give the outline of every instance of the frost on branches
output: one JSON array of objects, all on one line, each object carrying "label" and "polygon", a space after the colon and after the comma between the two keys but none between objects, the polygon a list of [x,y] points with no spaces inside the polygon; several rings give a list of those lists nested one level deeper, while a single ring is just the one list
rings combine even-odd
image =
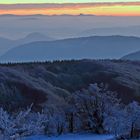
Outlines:
[{"label": "frost on branches", "polygon": [[122,137],[126,137],[132,138],[140,136],[140,118],[139,120],[140,112],[140,107],[137,102],[133,102],[128,105],[124,105],[117,97],[117,93],[108,90],[108,87],[101,84],[99,86],[96,84],[91,84],[88,89],[84,89],[75,92],[70,95],[65,101],[67,102],[67,106],[58,107],[56,106],[51,107],[47,107],[40,113],[32,111],[32,105],[26,110],[21,111],[17,113],[8,112],[1,108],[0,109],[0,135],[1,139],[17,139],[21,137],[33,135],[38,135],[43,134],[48,136],[55,135],[60,135],[66,133],[81,132],[86,131],[101,134],[105,133],[109,133]]},{"label": "frost on branches", "polygon": [[5,111],[1,108],[0,109],[0,133],[1,137],[12,138],[16,138],[24,136],[31,135],[39,134],[43,133],[44,127],[45,127],[44,122],[47,122],[45,115],[38,113],[31,113],[31,107],[25,111],[22,111],[17,114],[10,114]]}]

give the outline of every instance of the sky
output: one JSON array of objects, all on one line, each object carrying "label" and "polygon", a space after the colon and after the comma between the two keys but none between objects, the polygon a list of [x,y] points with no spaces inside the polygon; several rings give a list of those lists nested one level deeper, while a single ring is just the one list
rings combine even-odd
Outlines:
[{"label": "sky", "polygon": [[0,0],[1,5],[3,3],[4,4],[8,3],[6,4],[11,4],[14,3],[12,4],[17,3],[81,3],[96,2],[136,2],[137,1],[138,2],[140,0]]},{"label": "sky", "polygon": [[59,15],[68,14],[73,15],[86,14],[110,16],[140,16],[140,0],[94,0],[0,0],[0,14],[6,14],[25,15],[41,14],[46,15]]}]

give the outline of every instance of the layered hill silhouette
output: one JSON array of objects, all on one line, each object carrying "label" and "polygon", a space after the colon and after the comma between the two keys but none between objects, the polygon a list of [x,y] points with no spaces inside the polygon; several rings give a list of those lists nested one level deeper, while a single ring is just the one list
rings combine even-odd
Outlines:
[{"label": "layered hill silhouette", "polygon": [[120,59],[126,60],[139,61],[140,59],[140,51],[136,51],[138,52],[129,53],[131,54],[126,55]]},{"label": "layered hill silhouette", "polygon": [[105,35],[108,36],[106,35],[110,36],[108,35],[118,35],[127,36],[131,36],[131,35],[140,37],[140,31],[139,33],[140,27],[140,26],[128,26],[124,27],[110,27],[106,28],[108,27],[96,28],[91,28],[90,30],[86,30],[80,33],[84,36],[87,35],[85,36],[99,35],[103,35],[101,36]]},{"label": "layered hill silhouette", "polygon": [[37,41],[48,41],[53,40],[51,37],[43,35],[43,34],[36,32],[29,34],[23,38],[16,40],[11,40],[6,38],[0,37],[0,55],[1,55],[10,49],[14,48],[15,47],[23,44],[32,42]]},{"label": "layered hill silhouette", "polygon": [[23,45],[19,45],[19,46],[12,49],[5,53],[4,55],[0,57],[0,61],[3,62],[21,62],[40,61],[55,60],[76,59],[110,59],[114,58],[116,59],[121,57],[128,53],[140,50],[140,38],[136,37],[118,36],[91,36],[93,37],[88,37],[74,38],[61,40],[51,41],[40,41],[29,43]]}]

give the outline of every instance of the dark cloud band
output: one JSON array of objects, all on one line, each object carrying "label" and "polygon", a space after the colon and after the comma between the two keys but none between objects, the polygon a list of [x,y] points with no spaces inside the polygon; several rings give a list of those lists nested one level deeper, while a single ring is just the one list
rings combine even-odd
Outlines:
[{"label": "dark cloud band", "polygon": [[49,4],[51,3],[47,4],[48,3],[40,4],[0,4],[0,8],[1,10],[4,9],[2,10],[18,9],[36,9],[45,8],[49,9],[49,8],[51,9],[52,8],[56,9],[54,8],[79,8],[94,7],[110,6],[140,6],[140,2],[116,2],[112,3],[114,2],[110,3],[109,2],[107,3],[75,3],[59,4]]}]

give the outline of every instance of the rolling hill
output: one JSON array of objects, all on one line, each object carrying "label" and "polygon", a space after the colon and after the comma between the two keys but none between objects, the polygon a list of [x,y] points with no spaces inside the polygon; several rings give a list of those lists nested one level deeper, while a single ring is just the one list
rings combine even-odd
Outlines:
[{"label": "rolling hill", "polygon": [[126,60],[139,61],[140,59],[140,51],[136,51],[138,52],[131,53],[127,55],[126,55],[120,59]]},{"label": "rolling hill", "polygon": [[134,100],[140,101],[140,90],[139,86],[140,80],[140,62],[133,62],[117,60],[118,61],[102,60],[98,61],[92,60],[81,60],[79,61],[63,61],[61,62],[57,61],[55,62],[37,63],[9,64],[0,65],[0,106],[4,106],[2,107],[13,110],[22,107],[27,107],[33,102],[37,110],[46,105],[49,106],[57,106],[57,107],[66,105],[66,101],[71,93],[73,93],[84,88],[88,88],[89,84],[98,83],[98,84],[103,83],[108,85],[109,90],[118,92],[119,99],[120,97],[124,103],[128,103]]},{"label": "rolling hill", "polygon": [[140,38],[135,37],[119,36],[94,36],[92,37],[88,37],[74,38],[61,40],[51,41],[44,41],[34,42],[27,44],[21,45],[6,52],[0,59],[1,62],[22,62],[39,61],[54,60],[75,59],[83,59],[87,58],[92,59],[102,59],[115,58],[119,58],[131,52],[140,50]]},{"label": "rolling hill", "polygon": [[35,32],[33,33],[31,33],[26,36],[23,38],[16,40],[12,40],[1,37],[0,38],[0,55],[2,55],[10,49],[14,48],[15,47],[23,44],[32,42],[37,41],[48,41],[53,40],[53,39],[49,37],[39,33]]}]

